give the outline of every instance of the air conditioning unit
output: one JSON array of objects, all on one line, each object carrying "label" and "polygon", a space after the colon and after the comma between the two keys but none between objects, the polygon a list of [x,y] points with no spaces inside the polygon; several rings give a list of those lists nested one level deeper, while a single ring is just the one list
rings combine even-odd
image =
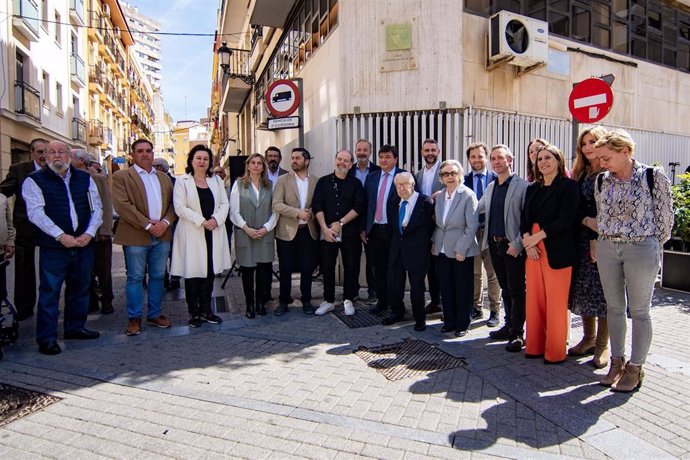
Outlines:
[{"label": "air conditioning unit", "polygon": [[270,115],[266,106],[266,103],[264,99],[262,99],[257,103],[256,115],[256,119],[257,125],[264,127],[268,125],[268,121],[270,117]]},{"label": "air conditioning unit", "polygon": [[528,67],[548,61],[548,23],[538,20],[506,11],[502,11],[490,17],[489,48],[489,61],[496,61],[507,58],[513,58],[508,63],[521,67]]}]

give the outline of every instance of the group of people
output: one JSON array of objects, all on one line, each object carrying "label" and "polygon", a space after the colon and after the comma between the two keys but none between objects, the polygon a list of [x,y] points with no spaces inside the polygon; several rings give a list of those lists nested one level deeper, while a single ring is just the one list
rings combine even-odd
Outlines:
[{"label": "group of people", "polygon": [[[662,245],[669,237],[673,221],[669,182],[662,170],[642,165],[633,158],[634,144],[627,132],[594,127],[580,133],[572,172],[567,170],[562,152],[542,138],[533,140],[527,148],[529,169],[525,180],[513,171],[514,154],[507,145],[470,144],[466,152],[470,173],[456,160],[441,161],[440,145],[432,138],[422,143],[423,167],[414,175],[400,168],[397,147],[385,144],[377,151],[377,165],[371,161],[372,145],[366,138],[356,141],[354,153],[344,149],[336,152],[334,172],[319,178],[308,172],[312,154],[303,147],[292,148],[289,172],[280,168],[281,152],[276,146],[247,157],[244,174],[227,189],[222,168],[214,167],[212,151],[201,145],[190,150],[184,175],[173,179],[164,168],[154,167],[153,143],[141,138],[131,145],[132,167],[112,175],[112,193],[94,158],[59,141],[34,140],[31,145],[32,161],[13,165],[0,190],[6,196],[16,195],[14,218],[18,228],[15,302],[21,319],[33,315],[33,246],[40,247],[40,281],[36,337],[41,353],[58,354],[57,325],[60,288],[66,282],[64,339],[94,339],[100,334],[84,328],[89,306],[100,301],[102,313],[112,313],[111,243],[123,245],[126,263],[127,335],[141,334],[145,288],[147,295],[146,322],[165,329],[172,324],[163,314],[161,303],[169,256],[171,276],[184,278],[190,328],[222,321],[211,306],[214,276],[231,268],[230,233],[235,234],[235,259],[240,269],[248,319],[267,314],[273,264],[277,248],[280,288],[275,316],[290,312],[292,273],[300,273],[301,310],[306,314],[324,315],[334,310],[336,258],[341,255],[344,315],[354,315],[358,306],[360,258],[366,256],[367,304],[386,326],[405,320],[404,292],[408,282],[415,331],[426,330],[426,315],[442,310],[442,332],[465,337],[472,321],[482,318],[484,272],[488,281],[489,327],[498,327],[501,299],[505,310],[505,325],[489,333],[491,339],[507,341],[506,350],[557,364],[570,356],[594,355],[593,363],[598,369],[607,366],[610,336],[610,370],[601,383],[621,392],[638,388],[644,377],[643,367],[651,340],[650,305]],[[569,309],[582,317],[584,339],[568,350]],[[312,278],[317,265],[323,277],[323,303],[312,305]],[[625,360],[626,310],[632,318],[632,357]],[[4,257],[12,257],[15,248],[5,240]],[[111,209],[119,216],[114,234]]]}]

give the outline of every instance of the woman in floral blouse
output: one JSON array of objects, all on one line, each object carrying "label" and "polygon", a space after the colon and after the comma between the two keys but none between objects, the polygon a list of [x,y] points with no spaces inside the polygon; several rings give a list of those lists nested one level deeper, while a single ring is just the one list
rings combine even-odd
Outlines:
[{"label": "woman in floral blouse", "polygon": [[[596,258],[607,304],[608,323],[611,346],[611,365],[608,373],[601,381],[601,385],[610,386],[615,391],[628,392],[640,387],[644,376],[642,366],[645,362],[652,339],[652,328],[650,312],[654,284],[660,267],[660,254],[663,243],[669,239],[673,221],[669,180],[660,169],[651,169],[633,159],[634,142],[626,131],[614,130],[599,139],[595,145],[601,167],[607,171],[596,180],[594,193],[598,211],[597,224],[599,235],[596,247]],[[626,364],[624,355],[627,329],[626,306],[632,318],[632,344],[631,359]]]}]

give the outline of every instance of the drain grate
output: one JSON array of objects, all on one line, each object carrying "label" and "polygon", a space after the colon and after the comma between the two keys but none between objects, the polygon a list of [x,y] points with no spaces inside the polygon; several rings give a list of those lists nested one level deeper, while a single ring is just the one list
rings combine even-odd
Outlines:
[{"label": "drain grate", "polygon": [[344,324],[350,328],[363,328],[381,325],[384,316],[370,313],[364,308],[357,308],[354,316],[348,316],[344,314],[344,309],[340,308],[334,311],[334,313]]},{"label": "drain grate", "polygon": [[366,362],[368,366],[375,369],[390,381],[394,381],[412,377],[422,376],[432,372],[457,368],[466,365],[465,357],[457,358],[424,341],[418,340],[406,340],[402,342],[371,348],[360,347],[354,353]]},{"label": "drain grate", "polygon": [[22,388],[6,384],[0,383],[0,427],[8,424],[20,418],[42,409],[51,404],[60,400],[61,398]]}]

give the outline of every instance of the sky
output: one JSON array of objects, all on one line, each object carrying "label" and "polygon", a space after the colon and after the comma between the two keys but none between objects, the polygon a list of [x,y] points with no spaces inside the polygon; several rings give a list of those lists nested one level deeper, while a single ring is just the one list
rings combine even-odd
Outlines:
[{"label": "sky", "polygon": [[213,35],[216,29],[219,0],[127,0],[131,5],[136,6],[141,13],[161,23],[161,32],[190,33],[207,33],[211,36],[199,37],[161,35],[162,59],[162,89],[165,106],[175,121],[186,120],[198,120],[206,116],[210,101],[211,76],[213,61]]}]

